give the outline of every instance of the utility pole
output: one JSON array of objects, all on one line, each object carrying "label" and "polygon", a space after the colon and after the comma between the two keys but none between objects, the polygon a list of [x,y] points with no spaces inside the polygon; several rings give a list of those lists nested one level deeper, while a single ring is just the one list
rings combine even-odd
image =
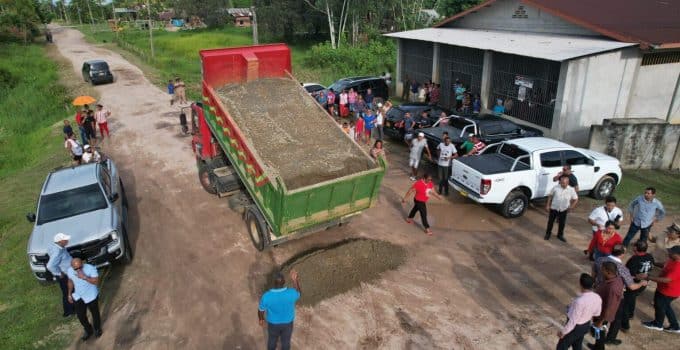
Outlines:
[{"label": "utility pole", "polygon": [[150,43],[151,57],[155,59],[155,55],[153,41],[153,33],[152,31],[153,29],[151,17],[151,11],[150,7],[149,0],[146,0],[146,3],[148,15],[149,36]]},{"label": "utility pole", "polygon": [[256,14],[256,10],[255,6],[251,6],[250,9],[251,9],[252,17],[252,24],[253,44],[256,45],[259,43],[258,36],[257,18]]}]

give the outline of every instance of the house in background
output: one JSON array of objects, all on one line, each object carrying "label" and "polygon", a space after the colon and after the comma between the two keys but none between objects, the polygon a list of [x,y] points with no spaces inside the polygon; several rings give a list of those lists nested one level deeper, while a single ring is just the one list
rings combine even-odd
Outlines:
[{"label": "house in background", "polygon": [[587,145],[591,124],[600,124],[604,118],[657,118],[680,124],[680,1],[598,0],[487,0],[481,4],[447,19],[430,28],[385,34],[398,40],[397,68],[396,72],[397,94],[401,93],[404,79],[414,79],[421,83],[430,80],[442,85],[441,104],[448,107],[456,104],[452,84],[458,79],[474,94],[480,94],[483,108],[491,109],[500,98],[506,106],[506,116],[514,120],[540,127],[547,135],[578,145]]},{"label": "house in background", "polygon": [[226,10],[231,17],[232,17],[234,26],[239,27],[250,27],[252,20],[252,11],[248,8],[230,8]]}]

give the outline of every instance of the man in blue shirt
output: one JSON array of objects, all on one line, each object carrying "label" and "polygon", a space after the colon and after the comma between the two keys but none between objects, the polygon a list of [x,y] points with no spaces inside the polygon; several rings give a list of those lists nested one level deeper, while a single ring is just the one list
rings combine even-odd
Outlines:
[{"label": "man in blue shirt", "polygon": [[69,303],[68,298],[68,279],[66,273],[71,263],[72,258],[66,248],[71,237],[63,233],[57,233],[54,237],[53,241],[54,243],[48,246],[47,252],[49,259],[46,268],[58,281],[62,293],[63,317],[68,317],[75,314],[73,304]]},{"label": "man in blue shirt", "polygon": [[290,275],[295,289],[285,287],[285,279],[284,275],[280,273],[276,275],[274,283],[275,287],[264,293],[260,301],[258,311],[259,325],[264,326],[265,319],[268,326],[268,339],[267,350],[275,350],[279,337],[281,342],[281,350],[289,350],[293,329],[293,323],[295,316],[295,305],[300,296],[300,288],[299,277],[296,271],[291,270]]},{"label": "man in blue shirt", "polygon": [[654,223],[663,219],[665,215],[665,210],[661,201],[655,198],[656,190],[654,187],[649,187],[645,189],[644,194],[639,196],[632,201],[628,208],[630,214],[631,221],[629,229],[623,241],[624,246],[628,246],[639,230],[641,232],[640,236],[640,240],[644,241],[648,240],[650,230]]},{"label": "man in blue shirt", "polygon": [[[79,258],[73,258],[71,262],[71,267],[66,271],[69,279],[68,288],[68,298],[69,302],[75,304],[76,313],[79,320],[85,331],[84,335],[80,338],[85,342],[93,333],[98,339],[102,334],[100,316],[98,305],[98,289],[97,285],[99,281],[98,273],[95,266],[85,263]],[[92,316],[92,324],[90,324],[87,315],[88,308]]]}]

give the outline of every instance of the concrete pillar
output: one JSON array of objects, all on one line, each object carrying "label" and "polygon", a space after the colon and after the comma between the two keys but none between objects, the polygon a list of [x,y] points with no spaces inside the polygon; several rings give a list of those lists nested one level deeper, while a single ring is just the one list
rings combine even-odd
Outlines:
[{"label": "concrete pillar", "polygon": [[491,89],[492,77],[492,70],[493,52],[488,50],[484,51],[484,60],[483,62],[480,92],[480,96],[482,109],[486,109],[487,110],[493,108],[493,105],[489,106],[489,101]]},{"label": "concrete pillar", "polygon": [[569,93],[572,89],[572,83],[569,79],[570,76],[569,71],[569,61],[563,61],[561,64],[557,90],[555,100],[552,124],[549,133],[544,135],[560,139],[562,139],[563,125],[566,121],[568,117],[568,103],[570,102]]},{"label": "concrete pillar", "polygon": [[440,44],[438,43],[433,43],[433,51],[432,56],[433,54],[432,78],[431,78],[434,83],[439,83],[440,81]]},{"label": "concrete pillar", "polygon": [[397,39],[397,47],[396,64],[395,71],[393,76],[394,94],[393,96],[402,96],[403,87],[402,68],[401,56],[403,44],[401,39]]}]

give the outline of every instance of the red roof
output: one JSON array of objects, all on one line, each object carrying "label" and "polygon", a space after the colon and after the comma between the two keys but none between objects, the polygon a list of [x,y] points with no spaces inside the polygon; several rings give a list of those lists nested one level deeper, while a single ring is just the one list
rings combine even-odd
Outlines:
[{"label": "red roof", "polygon": [[[639,43],[642,48],[680,48],[680,0],[532,0],[519,0],[525,4],[537,8],[575,24],[619,41]],[[498,0],[487,0],[479,5],[448,18],[435,26],[440,27],[491,5]]]}]

